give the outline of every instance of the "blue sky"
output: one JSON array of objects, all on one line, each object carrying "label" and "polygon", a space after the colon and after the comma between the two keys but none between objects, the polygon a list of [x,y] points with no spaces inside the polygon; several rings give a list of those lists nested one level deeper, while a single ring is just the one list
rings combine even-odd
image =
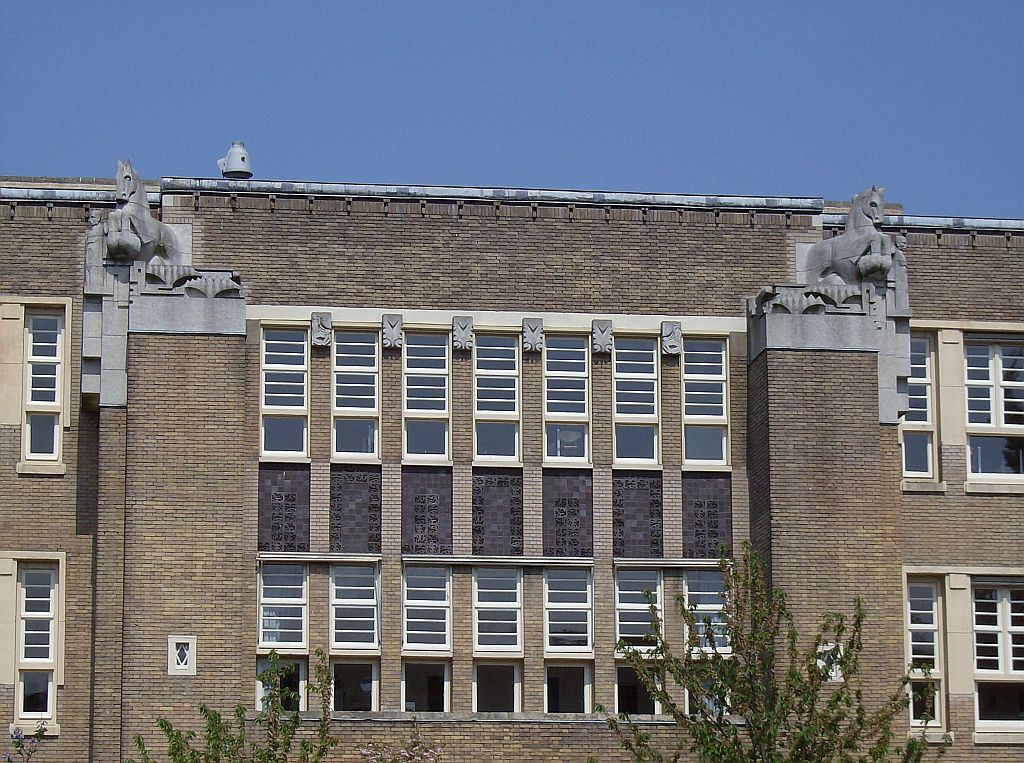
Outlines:
[{"label": "blue sky", "polygon": [[246,140],[257,177],[273,179],[572,188],[712,194],[816,195],[843,199],[876,182],[911,213],[1024,218],[1024,2],[661,3],[547,2],[202,2],[58,3],[25,1],[0,5],[0,174],[112,177],[117,158],[130,158],[143,175],[217,176],[216,162],[234,138]]}]

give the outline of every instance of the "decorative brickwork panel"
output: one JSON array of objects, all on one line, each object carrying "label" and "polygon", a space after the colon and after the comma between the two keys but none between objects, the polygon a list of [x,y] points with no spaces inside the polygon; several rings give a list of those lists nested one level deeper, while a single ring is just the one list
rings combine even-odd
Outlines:
[{"label": "decorative brickwork panel", "polygon": [[310,550],[310,470],[308,465],[261,464],[259,470],[259,495],[258,518],[259,527],[258,546],[260,551],[306,552]]},{"label": "decorative brickwork panel", "polygon": [[472,533],[474,554],[506,556],[523,554],[523,475],[521,469],[474,469],[472,488]]},{"label": "decorative brickwork panel", "polygon": [[613,475],[612,496],[613,528],[613,556],[627,558],[663,558],[663,482],[661,473],[653,471],[615,471]]},{"label": "decorative brickwork panel", "polygon": [[729,553],[732,548],[732,512],[731,475],[717,472],[684,472],[683,477],[683,548],[685,558],[714,559],[719,558],[719,544],[723,545]]},{"label": "decorative brickwork panel", "polygon": [[593,556],[593,479],[591,470],[575,469],[545,469],[543,473],[543,545],[544,555],[562,557]]},{"label": "decorative brickwork panel", "polygon": [[444,467],[404,467],[402,473],[402,553],[433,554],[453,554],[452,523],[452,469]]},{"label": "decorative brickwork panel", "polygon": [[330,515],[330,551],[344,553],[381,553],[381,468],[376,466],[333,465],[331,472]]}]

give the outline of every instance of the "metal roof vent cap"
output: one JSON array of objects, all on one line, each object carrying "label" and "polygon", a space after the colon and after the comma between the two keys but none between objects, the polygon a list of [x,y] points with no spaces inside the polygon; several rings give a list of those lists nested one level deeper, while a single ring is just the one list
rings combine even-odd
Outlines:
[{"label": "metal roof vent cap", "polygon": [[249,156],[243,141],[233,141],[226,156],[216,161],[223,177],[230,179],[247,179],[252,177],[253,173],[250,166]]}]

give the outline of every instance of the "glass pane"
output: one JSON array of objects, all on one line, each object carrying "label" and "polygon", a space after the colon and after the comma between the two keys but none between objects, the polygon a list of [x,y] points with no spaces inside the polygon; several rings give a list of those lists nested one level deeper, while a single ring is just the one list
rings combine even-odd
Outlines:
[{"label": "glass pane", "polygon": [[335,420],[335,449],[337,453],[376,454],[377,419],[358,419],[340,418]]},{"label": "glass pane", "polygon": [[969,439],[971,472],[975,474],[989,474],[1020,475],[1024,474],[1024,437],[972,436]]},{"label": "glass pane", "polygon": [[406,450],[409,455],[435,455],[444,456],[447,452],[447,421],[410,419],[406,421]]},{"label": "glass pane", "polygon": [[552,423],[546,425],[547,441],[547,457],[575,458],[585,459],[587,455],[587,424],[574,424]]},{"label": "glass pane", "polygon": [[31,414],[27,416],[29,431],[29,456],[55,456],[57,440],[57,415],[43,414]]},{"label": "glass pane", "polygon": [[547,713],[582,713],[586,711],[585,694],[587,690],[585,668],[581,666],[562,666],[548,665],[546,679],[547,691]]},{"label": "glass pane", "polygon": [[445,665],[438,663],[405,663],[405,711],[410,712],[445,712]]},{"label": "glass pane", "polygon": [[478,422],[476,426],[476,448],[478,456],[494,456],[515,457],[517,454],[518,424],[509,422]]},{"label": "glass pane", "polygon": [[516,670],[514,665],[508,665],[480,663],[477,667],[477,700],[476,712],[516,712],[515,696],[516,682]]},{"label": "glass pane", "polygon": [[49,695],[52,673],[48,671],[21,671],[20,675],[23,689],[22,700],[22,714],[46,715],[49,710]]},{"label": "glass pane", "polygon": [[916,721],[933,721],[937,718],[939,697],[935,691],[936,685],[923,682],[913,682],[911,686],[912,717]]},{"label": "glass pane", "polygon": [[373,685],[373,665],[368,663],[356,663],[340,662],[334,664],[334,703],[333,710],[338,711],[372,711]]},{"label": "glass pane", "polygon": [[657,425],[623,425],[615,426],[616,444],[616,459],[636,459],[655,460],[657,456]]},{"label": "glass pane", "polygon": [[688,426],[684,428],[685,450],[685,461],[702,461],[725,462],[725,427]]},{"label": "glass pane", "polygon": [[284,417],[268,416],[263,418],[264,451],[271,452],[303,453],[305,449],[305,439],[306,421],[305,417]]},{"label": "glass pane", "polygon": [[655,714],[655,702],[647,688],[640,680],[635,670],[631,667],[619,666],[617,670],[617,712],[621,713],[638,714]]},{"label": "glass pane", "polygon": [[1024,722],[1024,681],[1009,683],[977,683],[979,720],[984,721]]},{"label": "glass pane", "polygon": [[931,476],[931,434],[905,431],[903,437],[904,473]]}]

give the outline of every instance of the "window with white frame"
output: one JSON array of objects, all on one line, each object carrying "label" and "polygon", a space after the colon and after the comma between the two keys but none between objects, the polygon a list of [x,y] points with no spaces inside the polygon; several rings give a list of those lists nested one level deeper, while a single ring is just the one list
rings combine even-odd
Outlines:
[{"label": "window with white frame", "polygon": [[435,651],[451,649],[451,626],[450,567],[407,566],[404,573],[403,645],[406,649]]},{"label": "window with white frame", "polygon": [[696,621],[698,648],[710,651],[714,649],[720,652],[729,652],[731,648],[725,628],[724,610],[725,604],[724,581],[722,572],[718,570],[691,570],[686,573],[686,605],[691,608]]},{"label": "window with white frame", "polygon": [[260,570],[259,591],[260,621],[259,626],[259,647],[266,649],[275,649],[279,651],[304,650],[306,646],[307,582],[306,569],[304,565],[263,563]]},{"label": "window with white frame", "polygon": [[633,463],[656,463],[660,460],[659,433],[659,339],[651,337],[627,337],[615,336],[613,347],[614,387],[614,452],[616,462]]},{"label": "window with white frame", "polygon": [[570,568],[552,568],[545,571],[545,648],[547,652],[588,653],[593,649],[592,577],[590,569]]},{"label": "window with white frame", "polygon": [[545,459],[561,462],[589,463],[589,365],[590,337],[585,335],[549,335],[545,337],[544,360],[545,397],[544,402],[545,440]]},{"label": "window with white frame", "polygon": [[624,665],[617,665],[616,670],[616,684],[615,689],[616,713],[627,713],[631,715],[651,715],[660,713],[660,705],[632,666]]},{"label": "window with white frame", "polygon": [[728,356],[726,339],[705,337],[684,337],[683,342],[683,359],[682,386],[684,464],[728,464],[728,415],[727,382]]},{"label": "window with white frame", "polygon": [[506,567],[479,567],[474,569],[474,648],[477,653],[518,651],[522,650],[522,618],[521,573],[520,568]]},{"label": "window with white frame", "polygon": [[[651,649],[656,645],[648,637],[653,635],[650,607],[652,603],[660,612],[661,600],[661,573],[657,570],[628,568],[616,570],[616,635],[618,641],[639,649]],[[652,598],[649,602],[648,592]]]},{"label": "window with white frame", "polygon": [[545,707],[547,713],[585,713],[591,711],[592,699],[592,666],[588,664],[576,664],[559,661],[552,661],[547,663],[545,671]]},{"label": "window with white frame", "polygon": [[305,456],[307,452],[308,434],[308,369],[307,330],[296,328],[280,328],[264,327],[262,334],[261,367],[261,453],[265,456]]},{"label": "window with white frame", "polygon": [[406,332],[404,344],[404,409],[405,414],[404,457],[446,460],[449,454],[449,338],[447,334]]},{"label": "window with white frame", "polygon": [[23,432],[23,455],[26,460],[59,461],[61,457],[61,418],[63,379],[63,314],[49,312],[28,312],[26,316],[24,425]]},{"label": "window with white frame", "polygon": [[965,350],[967,417],[970,474],[992,479],[1024,481],[1024,341],[1008,341],[999,343],[966,341],[964,346]]},{"label": "window with white frame", "polygon": [[1003,727],[1015,730],[1024,729],[1024,580],[1012,584],[975,582],[973,589],[973,613],[977,720],[979,728],[993,729]]},{"label": "window with white frame", "polygon": [[333,453],[335,457],[350,460],[376,459],[379,455],[379,334],[375,331],[361,331],[339,330],[334,333],[334,352]]},{"label": "window with white frame", "polygon": [[333,709],[340,712],[363,711],[372,711],[378,709],[379,681],[378,664],[374,662],[339,661],[334,662],[332,666],[333,678]]},{"label": "window with white frame", "polygon": [[479,661],[474,664],[473,712],[520,712],[522,702],[521,698],[522,688],[521,670],[519,663],[504,663],[488,661]]},{"label": "window with white frame", "polygon": [[497,335],[477,334],[474,347],[475,391],[475,455],[477,459],[517,461],[519,457],[520,440],[519,399],[519,353],[520,341],[518,335]]},{"label": "window with white frame", "polygon": [[[307,700],[308,660],[303,657],[280,657],[276,664],[277,675],[282,689],[282,708],[290,712],[299,712],[307,710]],[[259,657],[257,660],[256,707],[259,711],[265,708],[266,699],[270,692],[272,675],[269,671],[273,665],[268,657]]]},{"label": "window with white frame", "polygon": [[910,579],[907,584],[907,601],[906,610],[907,636],[911,682],[909,687],[911,700],[911,720],[914,725],[935,725],[941,722],[941,700],[942,662],[940,656],[940,595],[938,583],[934,581]]},{"label": "window with white frame", "polygon": [[56,564],[22,563],[18,564],[18,606],[16,720],[52,722],[55,718],[56,690],[58,614],[57,602],[58,569]]},{"label": "window with white frame", "polygon": [[450,665],[446,662],[429,662],[407,661],[403,663],[402,690],[402,706],[405,712],[447,712],[449,704],[450,684]]},{"label": "window with white frame", "polygon": [[373,650],[379,648],[378,574],[376,565],[335,565],[331,569],[332,647],[336,650]]},{"label": "window with white frame", "polygon": [[911,372],[908,388],[909,408],[903,417],[900,428],[903,458],[903,474],[907,477],[930,480],[935,474],[935,431],[934,370],[932,342],[928,335],[912,335],[911,340]]}]

